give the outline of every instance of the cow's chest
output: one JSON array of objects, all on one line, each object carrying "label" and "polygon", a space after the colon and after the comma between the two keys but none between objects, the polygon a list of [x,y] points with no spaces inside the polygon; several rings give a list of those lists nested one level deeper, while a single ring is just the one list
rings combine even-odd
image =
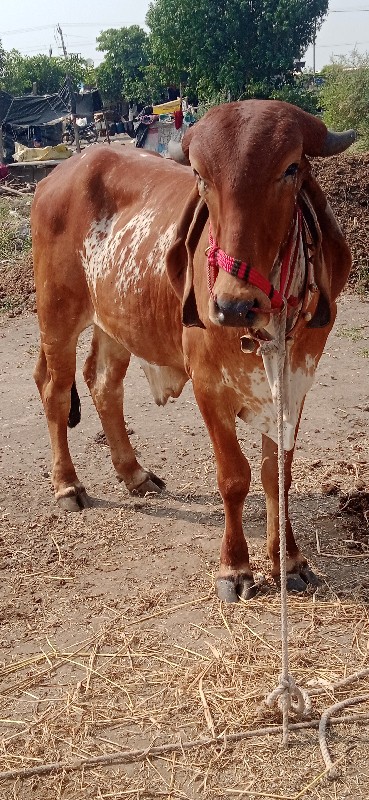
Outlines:
[{"label": "cow's chest", "polygon": [[[263,434],[268,436],[277,443],[277,352],[261,357],[252,356],[242,353],[236,364],[225,361],[219,366],[220,391],[230,390],[236,397],[236,411],[239,417]],[[284,442],[286,451],[292,449],[295,442],[295,434],[305,396],[313,381],[316,365],[315,359],[311,356],[307,355],[292,367],[291,351],[287,351],[284,369],[283,395]]]}]

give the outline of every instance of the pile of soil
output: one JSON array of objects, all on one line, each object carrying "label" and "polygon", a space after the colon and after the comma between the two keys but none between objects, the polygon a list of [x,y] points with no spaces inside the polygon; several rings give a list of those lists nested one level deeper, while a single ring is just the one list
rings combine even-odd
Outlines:
[{"label": "pile of soil", "polygon": [[21,256],[10,261],[3,260],[0,264],[0,310],[7,312],[10,317],[18,316],[25,310],[32,311],[36,311],[32,255],[30,251]]},{"label": "pile of soil", "polygon": [[351,154],[345,153],[332,158],[318,159],[313,160],[314,171],[323,189],[348,242],[352,254],[353,264],[350,280],[350,284],[359,291],[369,291],[369,153],[361,154]]}]

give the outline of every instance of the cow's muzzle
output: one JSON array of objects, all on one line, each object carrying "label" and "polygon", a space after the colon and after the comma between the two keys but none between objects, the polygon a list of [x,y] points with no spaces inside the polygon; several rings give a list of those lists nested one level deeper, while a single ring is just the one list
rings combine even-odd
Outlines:
[{"label": "cow's muzzle", "polygon": [[223,326],[252,328],[259,327],[261,322],[265,326],[269,320],[269,314],[260,308],[257,299],[243,300],[235,300],[218,298],[210,303],[210,317],[213,323]]}]

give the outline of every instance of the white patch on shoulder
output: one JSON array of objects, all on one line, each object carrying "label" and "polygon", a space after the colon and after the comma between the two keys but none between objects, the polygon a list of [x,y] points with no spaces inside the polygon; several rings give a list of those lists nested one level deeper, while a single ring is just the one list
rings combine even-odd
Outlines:
[{"label": "white patch on shoulder", "polygon": [[142,359],[138,359],[149,383],[156,404],[161,406],[165,405],[169,397],[177,398],[180,394],[184,386],[188,379],[188,377],[184,370],[175,367],[161,366],[149,363]]},{"label": "white patch on shoulder", "polygon": [[146,251],[143,252],[143,256],[139,257],[138,252],[150,232],[150,226],[154,219],[157,212],[153,209],[144,209],[132,217],[130,221],[119,230],[116,236],[120,243],[127,239],[127,244],[124,244],[119,253],[119,275],[117,283],[117,287],[120,294],[124,296],[135,287],[140,278],[146,273],[147,269]]},{"label": "white patch on shoulder", "polygon": [[163,274],[166,268],[165,261],[165,257],[168,250],[173,241],[177,226],[174,222],[167,230],[158,237],[152,250],[147,257],[147,262],[155,274]]},{"label": "white patch on shoulder", "polygon": [[116,283],[117,290],[123,296],[132,291],[138,293],[143,290],[138,285],[148,270],[152,269],[155,274],[163,274],[165,270],[165,254],[172,241],[176,228],[174,222],[167,230],[159,231],[152,250],[144,246],[146,240],[152,232],[152,226],[158,211],[152,208],[145,208],[120,227],[120,214],[116,214],[112,217],[99,220],[94,220],[84,241],[81,253],[81,259],[88,283],[96,296],[97,283],[107,277],[113,266],[118,266],[118,277]]},{"label": "white patch on shoulder", "polygon": [[100,221],[94,220],[83,243],[83,248],[80,253],[82,263],[88,283],[95,293],[98,280],[103,278],[108,271],[110,259],[109,248],[109,243],[112,238],[112,230],[114,225],[114,221],[103,217]]}]

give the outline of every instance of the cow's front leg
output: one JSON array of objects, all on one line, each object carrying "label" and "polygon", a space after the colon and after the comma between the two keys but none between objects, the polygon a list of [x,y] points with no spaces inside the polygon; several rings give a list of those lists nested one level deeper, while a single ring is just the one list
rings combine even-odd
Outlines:
[{"label": "cow's front leg", "polygon": [[237,602],[239,598],[248,599],[254,596],[256,590],[253,576],[249,561],[249,554],[242,524],[242,517],[244,502],[249,490],[251,475],[249,463],[242,452],[237,439],[235,421],[235,413],[229,402],[229,396],[217,393],[216,398],[210,397],[208,393],[204,394],[194,386],[195,395],[213,445],[216,461],[218,487],[223,500],[225,516],[225,528],[221,546],[220,559],[220,566],[216,581],[216,590],[219,598],[227,602]]},{"label": "cow's front leg", "polygon": [[[278,446],[268,437],[263,434],[262,441],[262,461],[261,478],[266,498],[267,516],[267,551],[272,563],[272,575],[278,584],[280,580],[279,518]],[[285,474],[285,498],[286,532],[287,572],[287,589],[291,591],[304,591],[308,584],[317,585],[318,581],[315,575],[309,567],[306,559],[300,551],[294,537],[288,511],[288,495],[291,484],[291,473],[294,450],[285,452],[284,462]]]}]

